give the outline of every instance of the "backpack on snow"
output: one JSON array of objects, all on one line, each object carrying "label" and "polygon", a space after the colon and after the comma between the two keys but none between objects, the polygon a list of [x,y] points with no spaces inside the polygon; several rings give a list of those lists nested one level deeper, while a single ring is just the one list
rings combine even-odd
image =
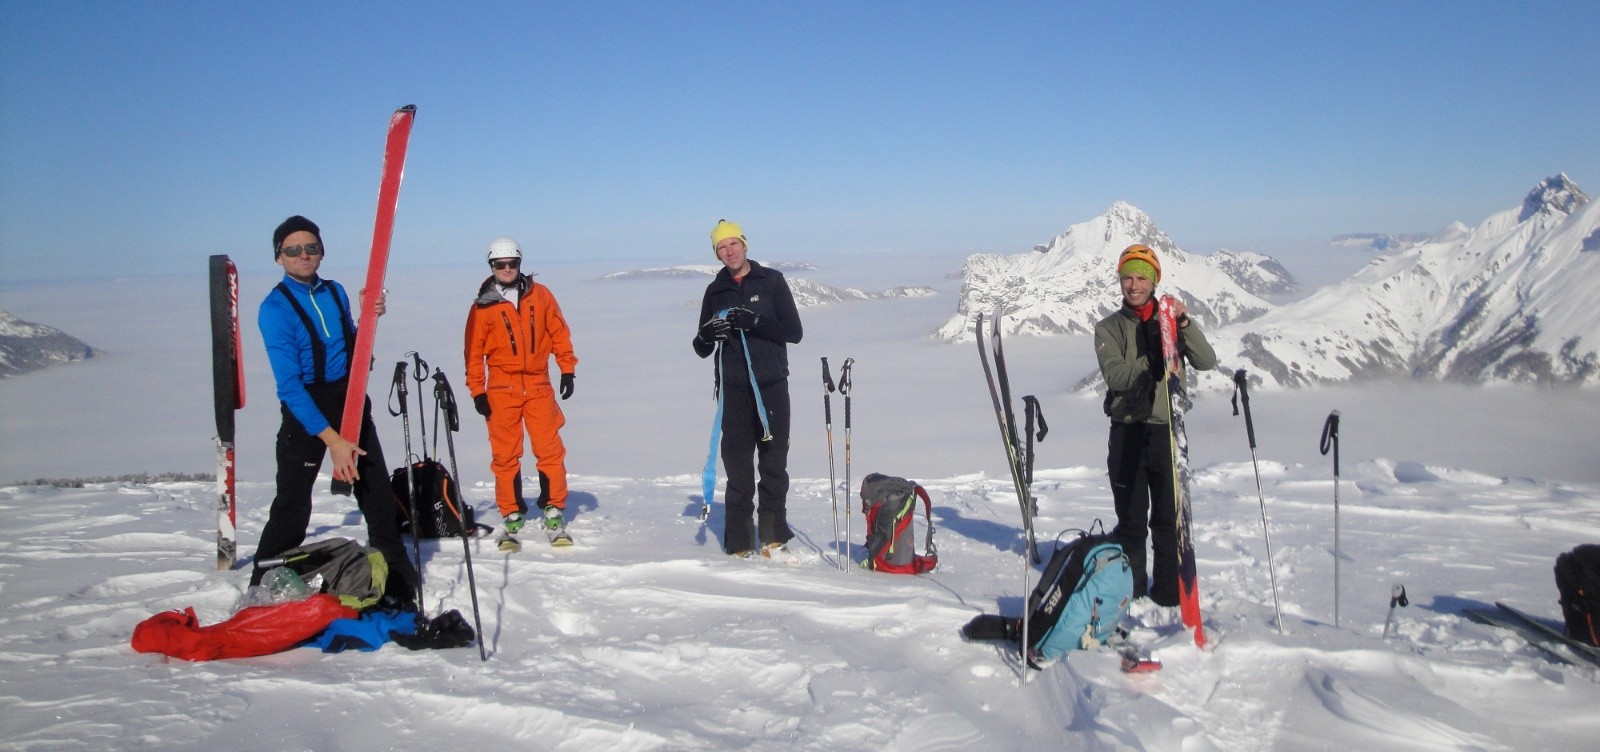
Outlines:
[{"label": "backpack on snow", "polygon": [[1564,618],[1569,636],[1590,645],[1600,646],[1600,544],[1583,544],[1557,557],[1554,572]]},{"label": "backpack on snow", "polygon": [[281,566],[291,569],[310,586],[320,577],[319,592],[336,596],[341,604],[350,608],[361,609],[377,603],[384,594],[388,578],[388,564],[381,553],[347,538],[333,538],[287,550],[272,559],[256,562],[256,568],[265,569]]},{"label": "backpack on snow", "polygon": [[[434,459],[424,459],[394,470],[390,482],[401,509],[401,532],[413,532],[419,539],[433,539],[461,536],[463,522],[467,531],[475,531],[475,509],[460,503],[459,486],[444,465]],[[411,520],[411,478],[416,478],[418,483],[418,495],[415,501],[418,520]]]},{"label": "backpack on snow", "polygon": [[1030,660],[1054,661],[1071,650],[1094,648],[1111,639],[1127,614],[1132,600],[1133,584],[1131,567],[1121,546],[1095,522],[1092,527],[1103,531],[1097,534],[1080,530],[1076,538],[1058,546],[1029,598]]},{"label": "backpack on snow", "polygon": [[[933,570],[939,561],[933,539],[934,527],[931,518],[931,502],[926,492],[920,485],[903,478],[873,473],[863,478],[860,494],[867,524],[866,535],[867,558],[862,563],[862,567],[875,571],[899,574],[917,574]],[[923,503],[927,525],[924,556],[914,551],[914,513],[919,497]]]}]

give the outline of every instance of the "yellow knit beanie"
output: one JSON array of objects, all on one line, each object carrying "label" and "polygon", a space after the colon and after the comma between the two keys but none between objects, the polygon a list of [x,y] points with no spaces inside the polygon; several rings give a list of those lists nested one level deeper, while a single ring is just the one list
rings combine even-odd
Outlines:
[{"label": "yellow knit beanie", "polygon": [[710,234],[711,242],[714,252],[720,241],[733,237],[737,237],[748,247],[748,242],[738,224],[721,218]]}]

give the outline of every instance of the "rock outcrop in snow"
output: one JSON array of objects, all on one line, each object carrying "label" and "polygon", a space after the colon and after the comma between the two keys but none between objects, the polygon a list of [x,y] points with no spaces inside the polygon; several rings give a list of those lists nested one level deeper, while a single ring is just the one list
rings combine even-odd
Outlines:
[{"label": "rock outcrop in snow", "polygon": [[1183,252],[1142,210],[1119,200],[1103,215],[1072,227],[1031,252],[1006,256],[983,253],[969,257],[962,272],[962,290],[956,313],[932,335],[950,341],[970,341],[976,314],[1003,310],[1005,333],[1036,334],[1091,333],[1096,322],[1120,305],[1114,269],[1119,253],[1132,243],[1143,243],[1156,250],[1162,262],[1163,288],[1174,291],[1189,305],[1191,315],[1210,328],[1255,318],[1274,306],[1260,296],[1293,288],[1294,280],[1284,268],[1271,258],[1258,254],[1221,251],[1208,257]]},{"label": "rock outcrop in snow", "polygon": [[23,374],[51,366],[90,358],[100,353],[77,339],[49,326],[23,321],[9,312],[0,311],[0,378]]}]

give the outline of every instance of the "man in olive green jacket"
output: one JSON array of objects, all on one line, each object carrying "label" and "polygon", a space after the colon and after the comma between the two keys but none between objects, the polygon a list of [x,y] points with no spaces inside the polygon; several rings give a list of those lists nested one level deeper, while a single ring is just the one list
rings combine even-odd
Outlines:
[{"label": "man in olive green jacket", "polygon": [[[1133,571],[1135,598],[1147,596],[1160,607],[1179,605],[1177,533],[1167,374],[1162,356],[1155,288],[1160,280],[1160,264],[1152,248],[1137,243],[1123,251],[1117,265],[1123,305],[1095,326],[1095,347],[1100,369],[1108,388],[1104,411],[1111,420],[1107,464],[1118,522],[1112,533],[1123,547]],[[1195,322],[1187,316],[1185,304],[1175,299],[1172,308],[1178,319],[1179,348],[1190,365],[1200,371],[1216,367],[1216,355]],[[1146,538],[1154,549],[1153,580],[1146,572]]]}]

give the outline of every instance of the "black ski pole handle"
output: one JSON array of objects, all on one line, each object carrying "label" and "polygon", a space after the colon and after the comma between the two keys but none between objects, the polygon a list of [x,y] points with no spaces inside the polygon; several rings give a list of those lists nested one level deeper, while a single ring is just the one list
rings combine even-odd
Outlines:
[{"label": "black ski pole handle", "polygon": [[[398,417],[407,413],[408,391],[406,381],[406,364],[404,360],[397,362],[392,382],[388,409],[391,416]],[[393,406],[396,394],[398,394],[400,406],[398,410]]]},{"label": "black ski pole handle", "polygon": [[1334,474],[1339,475],[1339,433],[1340,411],[1334,410],[1328,416],[1323,427],[1320,445],[1320,450],[1323,455],[1328,455],[1331,446],[1333,453]]},{"label": "black ski pole handle", "polygon": [[1249,446],[1253,451],[1257,447],[1253,424],[1253,419],[1249,404],[1248,381],[1245,369],[1236,369],[1233,378],[1235,386],[1235,391],[1233,399],[1234,415],[1239,415],[1239,404],[1243,402],[1243,411],[1246,424]]},{"label": "black ski pole handle", "polygon": [[823,381],[825,386],[825,390],[828,394],[837,390],[831,375],[827,357],[822,357],[821,361]]},{"label": "black ski pole handle", "polygon": [[413,378],[419,385],[427,379],[429,371],[429,364],[421,358],[417,350],[407,353],[413,360]]},{"label": "black ski pole handle", "polygon": [[1410,604],[1403,584],[1394,584],[1391,589],[1391,596],[1390,607],[1392,610],[1395,606],[1406,607]]},{"label": "black ski pole handle", "polygon": [[838,383],[838,390],[841,394],[849,396],[852,386],[852,367],[854,362],[854,358],[847,358],[841,367],[841,374]]},{"label": "black ski pole handle", "polygon": [[836,390],[831,376],[829,367],[826,356],[821,358],[822,371],[825,388],[824,397],[825,419],[825,425],[831,426],[831,393]]},{"label": "black ski pole handle", "polygon": [[1039,400],[1033,395],[1028,395],[1023,397],[1027,427],[1027,431],[1031,434],[1034,421],[1037,420],[1038,430],[1035,438],[1042,442],[1049,430],[1045,420]]},{"label": "black ski pole handle", "polygon": [[435,396],[436,402],[443,410],[448,431],[452,433],[460,431],[459,413],[456,401],[442,369],[436,369],[433,378],[435,382]]}]

